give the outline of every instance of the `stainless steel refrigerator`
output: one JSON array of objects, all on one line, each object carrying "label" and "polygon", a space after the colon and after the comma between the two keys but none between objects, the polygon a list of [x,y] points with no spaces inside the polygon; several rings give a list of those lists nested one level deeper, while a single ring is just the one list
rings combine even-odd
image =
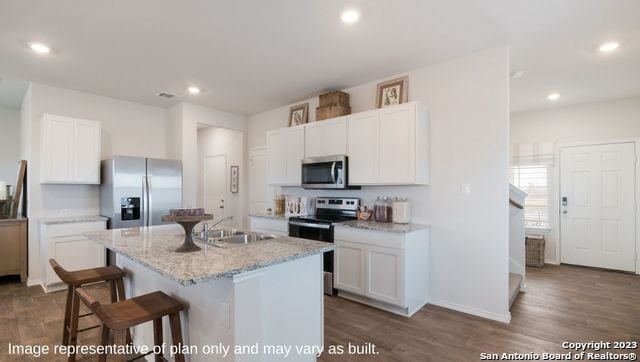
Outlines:
[{"label": "stainless steel refrigerator", "polygon": [[150,226],[165,224],[160,218],[169,213],[169,209],[182,207],[182,163],[178,160],[171,160],[118,156],[101,162],[101,215],[109,218],[108,223],[108,229]]}]

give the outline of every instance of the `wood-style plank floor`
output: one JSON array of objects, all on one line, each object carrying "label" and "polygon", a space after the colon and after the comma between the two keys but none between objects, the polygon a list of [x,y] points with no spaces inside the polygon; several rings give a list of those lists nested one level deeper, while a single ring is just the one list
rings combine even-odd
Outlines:
[{"label": "wood-style plank floor", "polygon": [[[346,346],[350,343],[361,346],[371,343],[376,345],[377,355],[322,355],[319,361],[478,361],[481,353],[548,352],[567,353],[560,345],[562,341],[640,341],[640,276],[571,266],[548,266],[541,269],[531,268],[527,270],[528,292],[520,295],[512,309],[512,322],[508,325],[433,306],[426,306],[410,319],[402,317],[339,298],[325,297],[325,344]],[[29,287],[6,278],[0,278],[0,361],[20,361],[37,360],[21,356],[8,356],[8,343],[53,345],[60,343],[65,293],[61,292],[46,294],[38,287]],[[98,329],[79,336],[81,345],[98,343]],[[91,287],[93,294],[108,302],[108,290],[101,285]],[[40,360],[64,362],[65,358],[49,356]],[[79,361],[96,359],[80,356]],[[84,320],[87,326],[96,321]]]}]

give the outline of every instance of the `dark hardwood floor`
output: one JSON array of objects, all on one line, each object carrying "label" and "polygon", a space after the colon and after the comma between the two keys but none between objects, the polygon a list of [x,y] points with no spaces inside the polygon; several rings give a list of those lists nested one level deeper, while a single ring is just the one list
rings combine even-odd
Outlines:
[{"label": "dark hardwood floor", "polygon": [[[426,306],[410,319],[398,316],[339,298],[325,297],[325,344],[346,346],[350,343],[360,346],[375,343],[377,355],[346,355],[328,355],[326,350],[319,361],[478,361],[481,353],[546,352],[567,353],[560,345],[563,341],[581,342],[598,341],[640,341],[640,276],[571,266],[547,266],[541,269],[531,268],[527,270],[528,292],[520,295],[512,309],[512,321],[508,325],[433,306]],[[45,295],[39,287],[31,287],[0,277],[0,361],[28,361],[36,358],[8,355],[8,344],[55,344],[60,343],[65,293],[59,292]],[[79,344],[95,344],[99,340],[98,329],[79,335]],[[91,287],[92,293],[105,302],[109,300],[107,287],[99,285]],[[63,362],[66,358],[49,356],[39,360]],[[96,323],[91,316],[83,325]],[[80,356],[77,360],[92,360],[96,358]]]}]

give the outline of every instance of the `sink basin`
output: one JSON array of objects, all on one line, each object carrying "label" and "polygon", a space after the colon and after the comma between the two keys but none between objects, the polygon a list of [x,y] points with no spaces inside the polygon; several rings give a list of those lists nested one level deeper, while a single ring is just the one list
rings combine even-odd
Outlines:
[{"label": "sink basin", "polygon": [[248,233],[250,234],[244,233],[246,234],[235,235],[221,238],[217,241],[219,242],[231,244],[246,244],[258,241],[274,239],[276,237],[272,235],[267,235]]},{"label": "sink basin", "polygon": [[246,233],[242,231],[235,229],[219,229],[217,230],[213,230],[208,233],[209,240],[213,240],[230,237],[232,236],[245,235]]}]

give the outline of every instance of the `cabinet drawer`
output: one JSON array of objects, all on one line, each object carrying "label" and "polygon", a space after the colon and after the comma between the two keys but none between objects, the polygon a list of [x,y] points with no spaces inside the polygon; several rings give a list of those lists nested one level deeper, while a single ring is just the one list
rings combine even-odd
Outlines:
[{"label": "cabinet drawer", "polygon": [[288,236],[288,221],[285,219],[274,219],[255,217],[251,217],[250,222],[250,229],[253,230],[258,230],[258,229],[274,231],[281,233]]},{"label": "cabinet drawer", "polygon": [[100,230],[104,230],[106,227],[105,221],[96,221],[98,222],[76,223],[61,224],[47,225],[47,236],[53,238],[67,236],[82,235],[84,232]]},{"label": "cabinet drawer", "polygon": [[334,233],[336,242],[337,240],[360,243],[366,245],[376,246],[399,249],[404,249],[405,241],[404,234],[367,230],[357,229],[346,227],[337,226]]}]

